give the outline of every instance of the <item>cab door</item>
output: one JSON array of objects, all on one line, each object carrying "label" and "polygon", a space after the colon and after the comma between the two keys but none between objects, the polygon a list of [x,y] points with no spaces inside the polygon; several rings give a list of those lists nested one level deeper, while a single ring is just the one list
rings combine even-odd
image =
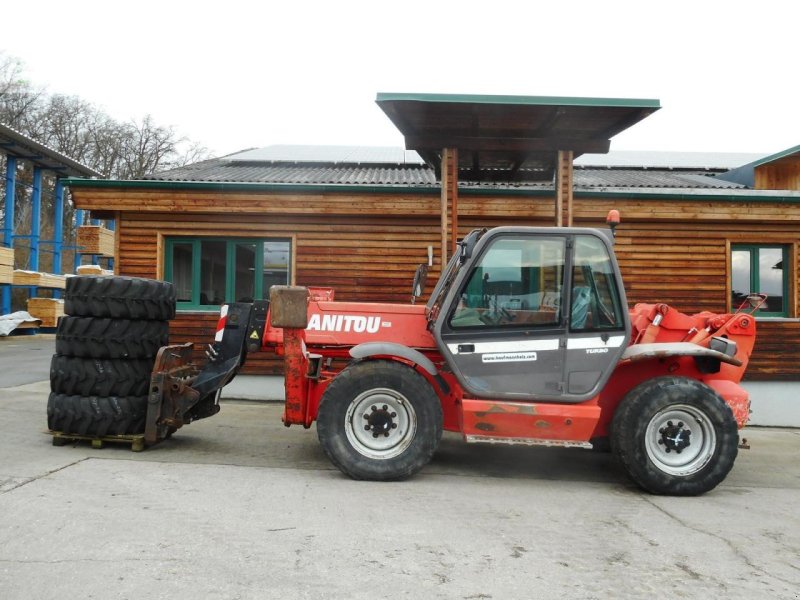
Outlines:
[{"label": "cab door", "polygon": [[603,388],[628,344],[630,337],[629,317],[620,275],[610,247],[604,239],[598,236],[581,234],[573,237],[572,247],[569,324],[565,360],[565,400],[594,396]]},{"label": "cab door", "polygon": [[[584,268],[587,260],[574,253],[579,237],[574,229],[496,228],[478,241],[472,256],[465,261],[450,289],[434,324],[434,336],[446,361],[468,394],[480,398],[566,402],[578,402],[591,397],[602,387],[624,349],[626,320],[619,310],[624,300],[617,295],[612,305],[617,309],[611,321],[617,329],[598,330],[594,324],[602,322],[591,311],[600,309],[594,299],[601,287]],[[606,244],[598,235],[588,234],[591,240],[597,239],[613,276],[619,276]],[[595,243],[582,241],[580,245],[596,250]],[[580,276],[575,275],[576,259],[580,259]],[[622,339],[609,334],[619,332],[621,322]],[[580,288],[573,299],[573,287]]]}]

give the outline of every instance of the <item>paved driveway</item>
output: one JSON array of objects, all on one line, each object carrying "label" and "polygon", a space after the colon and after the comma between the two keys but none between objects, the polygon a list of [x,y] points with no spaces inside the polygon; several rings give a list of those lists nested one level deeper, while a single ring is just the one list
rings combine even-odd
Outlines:
[{"label": "paved driveway", "polygon": [[96,450],[85,444],[54,447],[44,428],[48,382],[0,388],[0,596],[5,600],[75,597],[105,599],[374,598],[748,598],[797,599],[800,588],[800,431],[755,429],[748,433],[754,449],[741,452],[731,476],[715,491],[699,498],[652,497],[631,486],[607,455],[577,450],[463,445],[455,436],[446,436],[433,463],[415,478],[399,483],[352,482],[328,464],[312,431],[280,425],[280,404],[227,402],[218,416],[184,427],[172,439],[139,454],[121,445]]}]

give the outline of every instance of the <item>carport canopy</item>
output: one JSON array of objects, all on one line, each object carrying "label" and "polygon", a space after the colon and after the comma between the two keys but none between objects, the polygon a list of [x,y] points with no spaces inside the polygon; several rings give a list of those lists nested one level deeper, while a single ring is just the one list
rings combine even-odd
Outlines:
[{"label": "carport canopy", "polygon": [[404,136],[406,149],[417,151],[423,159],[440,173],[442,148],[458,149],[461,180],[474,181],[551,180],[556,166],[558,151],[571,151],[574,159],[584,153],[608,153],[610,145],[610,138],[637,123],[660,108],[659,100],[634,99],[525,96],[378,93],[376,102]]},{"label": "carport canopy", "polygon": [[[457,238],[457,189],[459,180],[478,183],[489,181],[555,181],[555,225],[572,225],[572,161],[583,153],[608,153],[611,138],[645,118],[660,108],[659,100],[642,99],[483,95],[379,93],[375,101],[404,136],[406,149],[416,151],[436,172],[442,186],[442,257],[445,262],[448,236],[452,252]],[[450,236],[447,230],[448,208],[452,211]]]}]

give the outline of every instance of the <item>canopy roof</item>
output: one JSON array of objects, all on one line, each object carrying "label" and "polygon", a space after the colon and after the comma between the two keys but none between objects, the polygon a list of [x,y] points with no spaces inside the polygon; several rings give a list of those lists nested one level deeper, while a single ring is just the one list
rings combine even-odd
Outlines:
[{"label": "canopy roof", "polygon": [[406,149],[416,150],[439,174],[442,148],[457,148],[459,152],[459,168],[467,179],[475,181],[499,180],[510,181],[525,178],[547,180],[551,179],[559,150],[572,151],[576,157],[584,153],[607,153],[610,146],[610,138],[643,119],[660,108],[659,100],[634,99],[516,96],[379,93],[375,101],[404,135]]},{"label": "canopy roof", "polygon": [[100,173],[49,147],[36,141],[8,126],[0,123],[0,153],[26,160],[41,168],[52,171],[59,177],[103,177]]}]

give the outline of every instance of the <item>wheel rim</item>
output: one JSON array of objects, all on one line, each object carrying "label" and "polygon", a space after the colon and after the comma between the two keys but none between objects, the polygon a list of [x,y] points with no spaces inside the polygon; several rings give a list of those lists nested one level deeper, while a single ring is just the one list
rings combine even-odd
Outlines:
[{"label": "wheel rim", "polygon": [[345,418],[345,428],[348,441],[363,456],[376,459],[388,459],[398,456],[409,446],[415,435],[417,424],[416,414],[412,405],[406,397],[394,390],[383,388],[376,388],[364,392],[355,398],[349,406]]},{"label": "wheel rim", "polygon": [[716,448],[716,432],[710,420],[702,410],[688,405],[672,405],[658,412],[648,423],[645,436],[645,445],[648,456],[657,468],[668,474],[678,476],[688,476],[702,469],[711,459]]}]

